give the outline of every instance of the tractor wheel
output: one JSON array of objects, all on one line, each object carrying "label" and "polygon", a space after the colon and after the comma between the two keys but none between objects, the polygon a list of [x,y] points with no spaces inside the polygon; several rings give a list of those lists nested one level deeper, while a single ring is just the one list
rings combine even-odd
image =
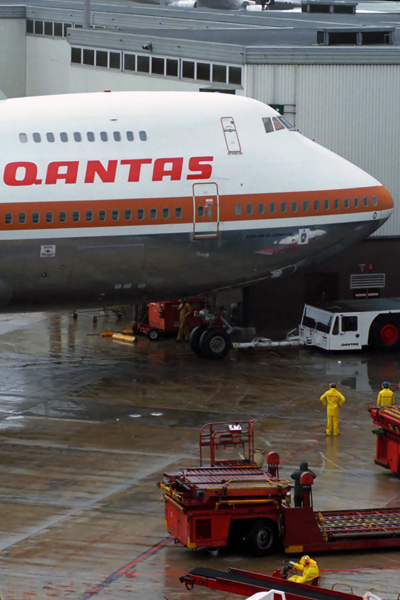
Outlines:
[{"label": "tractor wheel", "polygon": [[398,349],[400,345],[400,320],[398,315],[387,314],[376,317],[371,326],[368,341],[369,346],[376,350],[392,351]]},{"label": "tractor wheel", "polygon": [[275,551],[279,540],[279,532],[277,524],[273,521],[269,519],[258,519],[252,523],[245,537],[245,542],[248,549],[251,554],[259,557],[271,554]]}]

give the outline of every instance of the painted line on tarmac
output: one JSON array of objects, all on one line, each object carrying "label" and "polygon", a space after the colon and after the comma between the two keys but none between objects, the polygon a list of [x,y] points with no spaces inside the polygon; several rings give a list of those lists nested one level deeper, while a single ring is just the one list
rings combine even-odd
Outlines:
[{"label": "painted line on tarmac", "polygon": [[160,550],[172,539],[172,536],[168,536],[149,549],[140,554],[137,558],[122,568],[106,577],[102,582],[90,590],[84,593],[78,600],[88,600],[109,586],[118,579],[127,573],[138,564],[157,553]]}]

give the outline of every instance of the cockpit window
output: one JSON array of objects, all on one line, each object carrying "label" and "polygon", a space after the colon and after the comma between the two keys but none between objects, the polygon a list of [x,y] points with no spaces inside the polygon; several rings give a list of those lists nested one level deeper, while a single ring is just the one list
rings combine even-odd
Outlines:
[{"label": "cockpit window", "polygon": [[294,126],[288,121],[283,117],[278,117],[278,120],[288,129],[294,129]]},{"label": "cockpit window", "polygon": [[274,125],[276,131],[285,129],[284,125],[281,122],[277,117],[274,117],[272,118]]},{"label": "cockpit window", "polygon": [[269,118],[262,118],[262,119],[266,133],[269,133],[274,131],[274,130],[271,119]]}]

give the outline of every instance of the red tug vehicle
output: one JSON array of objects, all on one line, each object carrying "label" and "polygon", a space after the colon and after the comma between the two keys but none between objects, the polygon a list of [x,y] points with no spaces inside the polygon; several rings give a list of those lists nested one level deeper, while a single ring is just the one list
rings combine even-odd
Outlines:
[{"label": "red tug vehicle", "polygon": [[[273,451],[266,455],[266,472],[255,461],[253,421],[236,421],[228,423],[209,423],[200,430],[200,466],[163,474],[163,481],[158,484],[164,494],[166,530],[183,546],[190,548],[215,548],[239,543],[256,556],[270,554],[282,547],[286,553],[303,553],[400,547],[400,508],[393,508],[327,511],[314,511],[312,504],[312,475],[304,473],[301,480],[304,492],[303,507],[290,507],[290,492],[292,485],[289,481],[279,477],[279,455]],[[218,455],[221,451],[230,452],[230,457],[221,460]],[[206,449],[210,465],[204,466]],[[238,460],[238,450],[243,454]]]},{"label": "red tug vehicle", "polygon": [[374,431],[377,437],[375,464],[379,465],[385,468],[389,469],[395,473],[400,473],[400,407],[396,406],[381,406],[379,407],[369,407],[368,409],[371,415],[374,424],[378,425],[379,429]]}]

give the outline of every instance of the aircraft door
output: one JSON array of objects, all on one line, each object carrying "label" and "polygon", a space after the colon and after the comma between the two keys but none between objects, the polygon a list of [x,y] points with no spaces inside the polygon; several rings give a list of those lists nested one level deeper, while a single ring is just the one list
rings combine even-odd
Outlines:
[{"label": "aircraft door", "polygon": [[194,238],[213,238],[218,236],[219,228],[219,203],[218,186],[214,183],[197,183],[193,185],[193,232]]}]

